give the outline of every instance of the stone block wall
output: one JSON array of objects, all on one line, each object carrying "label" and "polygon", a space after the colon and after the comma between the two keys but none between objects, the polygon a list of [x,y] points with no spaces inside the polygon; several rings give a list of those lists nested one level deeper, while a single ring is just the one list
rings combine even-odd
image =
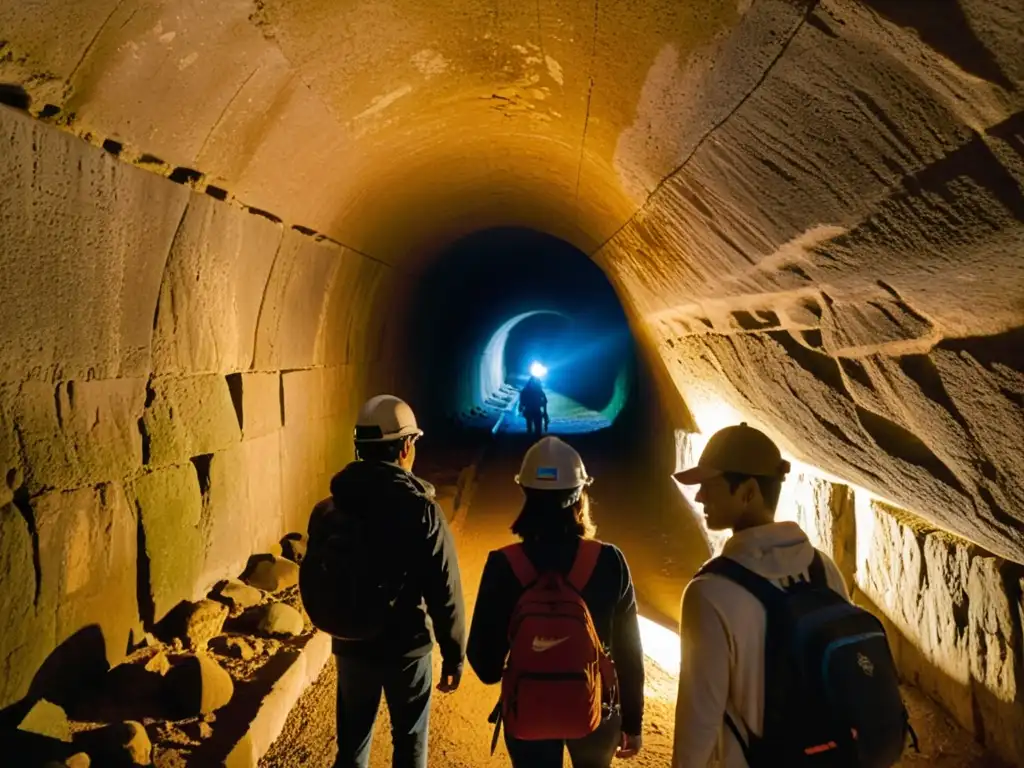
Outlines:
[{"label": "stone block wall", "polygon": [[393,336],[401,316],[374,308],[405,291],[393,269],[342,247],[119,161],[99,149],[0,106],[0,489],[0,711],[67,670],[54,669],[58,656],[101,667],[115,662],[179,601],[201,598],[217,580],[240,573],[252,553],[266,551],[289,530],[304,530],[309,510],[327,491],[330,476],[352,457],[351,436],[356,410],[371,388],[389,388],[395,381]]},{"label": "stone block wall", "polygon": [[861,563],[857,573],[858,598],[885,619],[895,656],[904,676],[942,704],[954,717],[991,751],[1014,764],[1024,764],[1024,637],[1022,633],[1024,568],[957,537],[938,530],[904,512],[879,501],[858,498],[856,516],[861,543],[868,551],[857,553]]}]

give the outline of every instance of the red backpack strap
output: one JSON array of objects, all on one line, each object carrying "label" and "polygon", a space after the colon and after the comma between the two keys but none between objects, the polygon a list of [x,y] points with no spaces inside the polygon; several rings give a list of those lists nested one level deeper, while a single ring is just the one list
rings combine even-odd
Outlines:
[{"label": "red backpack strap", "polygon": [[601,542],[589,539],[581,539],[574,563],[566,580],[580,593],[589,581],[595,568],[602,549]]},{"label": "red backpack strap", "polygon": [[527,556],[521,544],[515,544],[504,547],[500,550],[506,558],[520,584],[525,587],[537,580],[538,576],[537,571]]}]

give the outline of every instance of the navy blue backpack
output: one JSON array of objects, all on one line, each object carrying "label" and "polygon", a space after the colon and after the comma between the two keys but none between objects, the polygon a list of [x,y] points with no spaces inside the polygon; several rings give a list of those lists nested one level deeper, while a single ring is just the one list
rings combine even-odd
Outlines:
[{"label": "navy blue backpack", "polygon": [[716,557],[707,562],[697,574],[714,574],[730,579],[758,598],[766,610],[765,687],[763,734],[745,738],[728,713],[725,722],[740,743],[750,768],[889,768],[899,760],[909,735],[918,746],[901,696],[897,671],[881,621],[869,612],[853,604],[828,586],[825,566],[817,551],[809,570],[810,581],[801,581],[783,589],[728,557]]}]

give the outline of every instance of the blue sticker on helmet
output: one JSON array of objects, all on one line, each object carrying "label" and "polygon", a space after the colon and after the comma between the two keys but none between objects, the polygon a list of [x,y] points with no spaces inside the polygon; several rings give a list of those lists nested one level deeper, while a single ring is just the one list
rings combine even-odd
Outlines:
[{"label": "blue sticker on helmet", "polygon": [[558,481],[558,469],[555,467],[539,467],[536,472],[536,480],[543,480]]}]

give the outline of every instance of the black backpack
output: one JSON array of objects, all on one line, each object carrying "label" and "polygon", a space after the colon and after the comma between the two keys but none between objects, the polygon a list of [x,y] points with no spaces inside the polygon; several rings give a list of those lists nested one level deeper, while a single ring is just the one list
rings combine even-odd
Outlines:
[{"label": "black backpack", "polygon": [[888,768],[899,760],[909,734],[918,747],[902,700],[897,672],[883,626],[877,617],[850,602],[829,587],[822,556],[816,551],[809,571],[810,579],[783,589],[727,557],[715,557],[700,568],[699,574],[716,574],[732,580],[759,599],[766,609],[765,685],[764,722],[760,738],[751,733],[746,741],[728,713],[725,722],[735,735],[751,768],[782,766],[789,768]]},{"label": "black backpack", "polygon": [[372,640],[384,634],[401,588],[401,574],[395,574],[392,554],[383,550],[388,544],[387,532],[382,531],[379,516],[339,510],[330,499],[317,505],[310,520],[307,553],[300,566],[299,585],[304,608],[314,626],[340,640]]}]

